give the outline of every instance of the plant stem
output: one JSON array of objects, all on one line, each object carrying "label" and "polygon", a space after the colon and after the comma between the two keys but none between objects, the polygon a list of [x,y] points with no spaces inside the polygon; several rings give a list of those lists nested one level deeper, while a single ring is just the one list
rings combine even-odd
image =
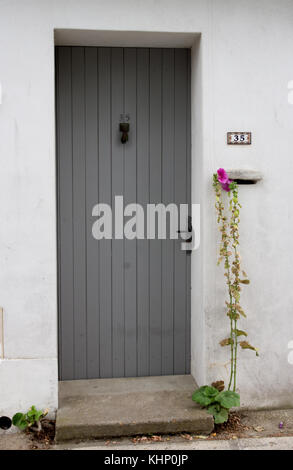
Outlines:
[{"label": "plant stem", "polygon": [[[234,286],[239,287],[239,271],[240,267],[239,260],[239,256],[237,251],[238,237],[238,208],[238,192],[235,188],[233,192],[232,206],[231,225],[230,223],[231,230],[230,234],[233,242],[232,244],[234,253]],[[237,323],[237,319],[236,300],[235,297],[233,301],[234,307],[234,344],[233,342],[234,350],[234,372],[233,391],[236,392],[237,368],[237,354],[238,344]]]},{"label": "plant stem", "polygon": [[229,308],[230,314],[230,329],[231,353],[230,378],[228,388],[228,390],[230,390],[232,382],[234,370],[234,347],[233,328],[232,309],[233,299],[231,289],[231,284],[230,271],[228,255],[226,255],[227,271],[227,281],[229,294],[230,302]]},{"label": "plant stem", "polygon": [[[234,392],[236,391],[236,387],[237,369],[237,353],[238,343],[237,334],[234,335],[235,339],[234,357],[234,379],[233,390]],[[237,321],[235,320],[234,325],[235,331],[236,333],[237,325]]]}]

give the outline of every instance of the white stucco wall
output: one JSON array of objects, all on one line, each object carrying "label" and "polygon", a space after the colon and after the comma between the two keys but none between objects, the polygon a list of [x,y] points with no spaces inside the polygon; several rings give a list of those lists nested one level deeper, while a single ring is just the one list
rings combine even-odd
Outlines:
[{"label": "white stucco wall", "polygon": [[[293,367],[287,363],[287,342],[293,338],[292,303],[292,257],[290,247],[293,229],[293,214],[289,204],[293,195],[291,180],[293,165],[292,153],[293,107],[287,103],[287,82],[293,79],[293,0],[109,0],[1,0],[0,5],[0,77],[3,93],[0,109],[0,166],[1,170],[0,239],[0,305],[4,310],[4,336],[5,358],[0,361],[0,412],[10,413],[33,404],[54,409],[57,405],[57,326],[54,96],[54,29],[64,29],[201,33],[200,45],[193,48],[193,64],[192,83],[193,201],[202,203],[202,242],[200,252],[193,254],[192,267],[192,371],[200,384],[227,377],[228,351],[221,349],[217,343],[226,335],[228,326],[223,307],[225,294],[221,269],[216,267],[217,235],[210,176],[220,166],[231,168],[251,167],[263,171],[264,181],[254,186],[240,187],[240,198],[243,205],[241,221],[241,250],[245,267],[252,284],[244,290],[243,301],[248,313],[247,327],[250,341],[260,349],[260,357],[256,358],[251,351],[240,352],[239,381],[244,406],[293,406]],[[250,130],[253,134],[253,146],[237,148],[226,146],[226,133],[230,130]]]},{"label": "white stucco wall", "polygon": [[[243,265],[251,280],[251,285],[243,289],[243,304],[249,318],[241,323],[248,332],[251,343],[259,348],[260,357],[256,358],[252,351],[239,351],[239,381],[242,403],[247,406],[268,407],[284,407],[293,405],[293,367],[287,362],[288,351],[287,346],[293,335],[292,304],[292,257],[290,248],[293,228],[292,209],[290,205],[293,196],[292,177],[292,156],[293,107],[288,104],[287,85],[293,74],[293,1],[229,1],[221,2],[215,1],[212,14],[211,55],[209,117],[211,136],[205,135],[210,147],[204,154],[203,192],[204,196],[204,254],[203,267],[204,289],[204,306],[206,335],[207,381],[224,375],[225,369],[220,365],[226,362],[227,350],[218,347],[218,339],[226,337],[227,325],[221,304],[223,296],[223,279],[220,268],[215,268],[215,219],[212,209],[213,195],[207,182],[212,171],[220,165],[226,168],[251,167],[260,170],[264,175],[264,180],[256,186],[240,186],[240,199],[243,206],[241,217],[241,250]],[[252,130],[253,142],[250,147],[233,147],[225,145],[224,132],[235,129]]]}]

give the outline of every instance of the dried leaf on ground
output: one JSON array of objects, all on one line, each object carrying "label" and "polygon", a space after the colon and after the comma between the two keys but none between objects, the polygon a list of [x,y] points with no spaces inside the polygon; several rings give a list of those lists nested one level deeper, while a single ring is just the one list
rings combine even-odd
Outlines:
[{"label": "dried leaf on ground", "polygon": [[264,428],[261,426],[258,426],[254,427],[254,430],[258,432],[260,432],[264,431]]},{"label": "dried leaf on ground", "polygon": [[189,434],[181,434],[181,437],[186,440],[192,440],[193,439],[191,435]]}]

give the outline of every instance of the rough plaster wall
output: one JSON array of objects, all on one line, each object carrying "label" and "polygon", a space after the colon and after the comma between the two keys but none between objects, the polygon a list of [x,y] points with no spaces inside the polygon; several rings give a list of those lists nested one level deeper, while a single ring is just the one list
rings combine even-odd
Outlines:
[{"label": "rough plaster wall", "polygon": [[[193,110],[193,143],[198,161],[193,157],[193,175],[199,189],[194,190],[192,198],[202,198],[202,252],[195,254],[192,264],[194,284],[192,315],[194,344],[192,369],[199,383],[224,376],[228,352],[218,347],[218,342],[226,333],[225,315],[222,307],[224,299],[223,280],[220,269],[215,266],[217,242],[210,174],[218,167],[251,167],[264,171],[264,182],[252,187],[241,187],[240,196],[243,206],[241,225],[242,256],[252,283],[245,290],[243,300],[249,316],[247,324],[251,342],[260,348],[260,359],[248,351],[241,353],[240,384],[243,404],[253,406],[278,406],[293,405],[293,396],[287,394],[293,384],[293,368],[287,362],[287,342],[293,338],[291,272],[292,259],[290,245],[293,221],[289,202],[291,198],[293,107],[287,103],[287,82],[293,78],[293,1],[285,0],[161,0],[154,1],[125,0],[122,8],[119,0],[71,0],[10,0],[0,2],[0,80],[3,90],[3,103],[0,107],[1,220],[0,243],[0,305],[4,307],[5,360],[0,365],[0,411],[26,407],[34,402],[40,406],[57,407],[57,344],[55,200],[54,83],[53,28],[149,31],[202,32],[198,74],[200,86],[193,81],[193,96],[201,96],[201,110]],[[238,129],[253,131],[253,145],[248,148],[226,147],[225,131]],[[9,394],[2,392],[9,380]]]},{"label": "rough plaster wall", "polygon": [[9,359],[1,362],[0,370],[1,390],[0,400],[1,406],[0,411],[11,417],[16,411],[23,410],[28,410],[33,404],[38,408],[49,408],[49,415],[53,417],[57,402],[57,389],[56,385],[57,369],[57,363],[55,359]]},{"label": "rough plaster wall", "polygon": [[[206,168],[206,175],[220,165],[226,168],[253,167],[263,172],[264,180],[256,186],[240,186],[240,200],[243,204],[240,230],[243,265],[251,280],[251,285],[243,288],[243,304],[249,318],[240,323],[248,332],[250,342],[259,348],[260,355],[257,359],[252,351],[241,351],[239,356],[239,384],[243,404],[250,406],[293,406],[293,367],[287,363],[288,341],[293,339],[292,302],[292,256],[290,247],[292,238],[292,209],[290,205],[293,197],[292,174],[293,167],[292,156],[293,107],[288,105],[287,94],[287,83],[293,76],[293,1],[252,2],[228,1],[214,2],[212,36],[212,78],[213,124],[213,156],[214,168]],[[227,357],[227,351],[218,347],[218,340],[227,336],[227,322],[221,322],[225,314],[221,306],[223,302],[223,279],[221,269],[215,267],[214,239],[215,219],[208,207],[212,207],[213,198],[209,192],[205,200],[208,214],[205,221],[206,244],[212,248],[205,252],[205,308],[207,331],[208,380],[219,378],[226,374],[223,365]],[[226,130],[252,130],[252,147],[227,147],[224,142]]]}]

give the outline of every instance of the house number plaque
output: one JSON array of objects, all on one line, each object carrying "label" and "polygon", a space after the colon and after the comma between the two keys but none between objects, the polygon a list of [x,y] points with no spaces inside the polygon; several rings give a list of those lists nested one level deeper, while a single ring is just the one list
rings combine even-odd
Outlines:
[{"label": "house number plaque", "polygon": [[227,144],[230,145],[250,145],[251,143],[251,132],[228,132],[227,135]]}]

